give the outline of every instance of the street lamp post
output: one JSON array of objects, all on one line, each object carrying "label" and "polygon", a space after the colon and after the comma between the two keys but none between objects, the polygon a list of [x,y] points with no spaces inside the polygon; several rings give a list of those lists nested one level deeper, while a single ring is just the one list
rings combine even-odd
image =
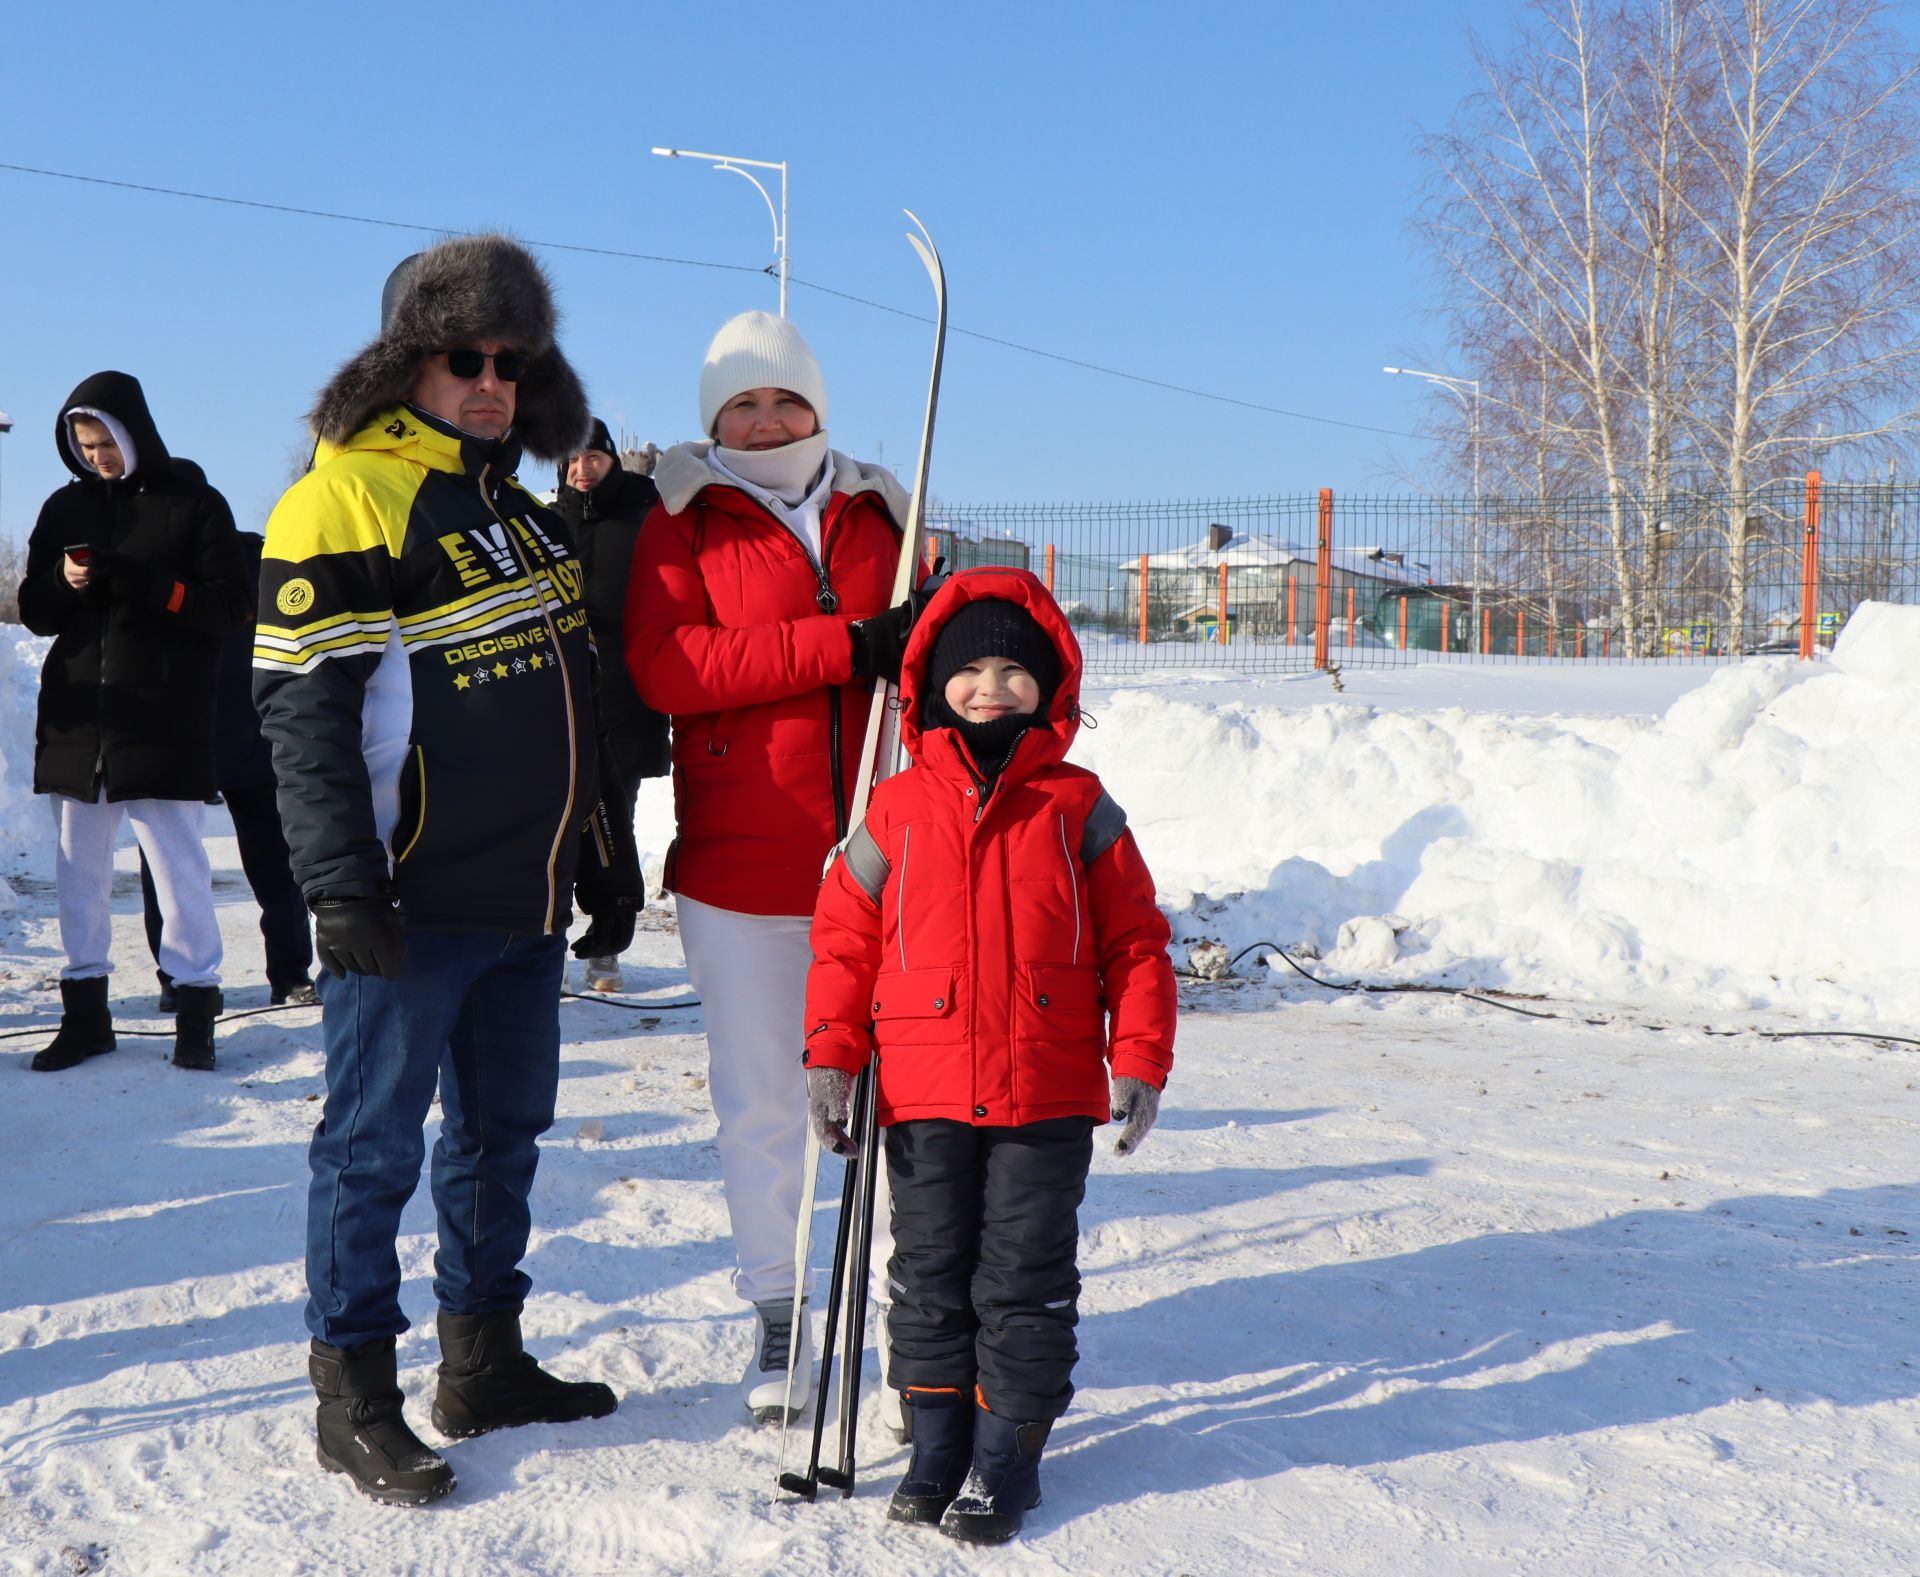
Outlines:
[{"label": "street lamp post", "polygon": [[[1388,366],[1381,369],[1388,374],[1414,376],[1442,387],[1459,400],[1469,413],[1474,503],[1471,536],[1472,571],[1470,642],[1481,641],[1482,521],[1480,417],[1481,380],[1406,368]],[[1471,390],[1471,400],[1467,399],[1466,390]]]},{"label": "street lamp post", "polygon": [[[691,158],[708,161],[717,169],[733,171],[753,184],[767,204],[774,227],[774,239],[779,289],[779,314],[786,317],[788,284],[787,163],[718,155],[673,148],[655,147],[650,151],[657,156],[672,158]],[[765,186],[745,167],[778,170],[780,178],[780,198],[777,210]]]},{"label": "street lamp post", "polygon": [[[4,410],[0,410],[0,437],[10,433],[12,426],[12,420]],[[4,531],[4,514],[0,512],[0,531]]]}]

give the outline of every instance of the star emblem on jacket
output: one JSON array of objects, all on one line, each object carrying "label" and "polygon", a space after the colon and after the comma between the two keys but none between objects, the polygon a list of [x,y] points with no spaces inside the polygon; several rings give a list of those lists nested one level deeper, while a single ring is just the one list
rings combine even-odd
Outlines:
[{"label": "star emblem on jacket", "polygon": [[471,682],[467,674],[461,673],[454,675],[453,681],[456,689],[463,690],[470,688]]}]

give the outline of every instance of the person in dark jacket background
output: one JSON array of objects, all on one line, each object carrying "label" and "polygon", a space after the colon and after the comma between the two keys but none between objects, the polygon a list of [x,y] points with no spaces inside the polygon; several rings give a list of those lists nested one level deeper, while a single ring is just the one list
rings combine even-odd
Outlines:
[{"label": "person in dark jacket background", "polygon": [[161,963],[177,982],[175,1066],[211,1069],[222,948],[202,834],[205,800],[214,793],[215,672],[222,637],[246,623],[252,598],[229,505],[194,462],[169,455],[136,377],[108,370],[85,379],[62,405],[55,432],[56,448],[76,479],[48,497],[32,533],[19,598],[22,620],[35,633],[55,637],[41,672],[33,789],[49,795],[58,832],[56,883],[65,966],[61,974],[62,1022],[54,1041],[32,1059],[37,1071],[66,1069],[115,1047],[108,1002],[113,847],[124,812],[154,873],[162,920]]},{"label": "person in dark jacket background", "polygon": [[[630,827],[642,779],[665,776],[670,770],[668,719],[641,700],[625,661],[624,609],[635,548],[642,524],[660,497],[648,476],[623,466],[605,422],[595,418],[586,447],[560,464],[555,508],[568,520],[585,575],[585,604],[598,655],[596,702],[620,784],[602,786],[608,807],[623,802]],[[586,958],[585,982],[588,989],[611,992],[623,990],[617,956]]]},{"label": "person in dark jacket background", "polygon": [[[314,949],[306,903],[291,870],[289,851],[279,818],[271,754],[252,697],[252,649],[255,623],[250,619],[224,640],[219,661],[215,735],[216,781],[232,821],[243,872],[258,905],[271,1004],[311,1005],[318,1001],[310,977]],[[143,852],[140,867],[148,948],[159,966],[162,917],[151,869]],[[257,584],[264,538],[254,532],[240,532],[238,538],[248,584]],[[176,1011],[174,981],[163,965],[158,968],[161,1012]]]}]

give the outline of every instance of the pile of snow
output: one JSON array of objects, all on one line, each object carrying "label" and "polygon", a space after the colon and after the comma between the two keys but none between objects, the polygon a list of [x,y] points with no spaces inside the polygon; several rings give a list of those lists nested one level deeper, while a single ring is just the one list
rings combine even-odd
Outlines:
[{"label": "pile of snow", "polygon": [[1202,690],[1117,690],[1096,706],[1099,729],[1082,733],[1075,751],[1126,808],[1181,938],[1301,946],[1329,977],[1492,987],[1601,1001],[1635,998],[1675,1012],[1789,1011],[1816,1020],[1897,1025],[1920,1017],[1911,917],[1920,900],[1920,853],[1911,810],[1920,780],[1920,609],[1869,603],[1853,617],[1828,663],[1761,658],[1717,670],[1656,718],[1399,711],[1335,702],[1288,708],[1247,691],[1216,707]]},{"label": "pile of snow", "polygon": [[[1507,989],[1601,1002],[1633,1000],[1688,1015],[1762,1012],[1865,1027],[1920,1019],[1920,976],[1908,933],[1920,899],[1920,850],[1910,809],[1920,782],[1920,609],[1868,603],[1853,616],[1828,662],[1762,658],[1712,670],[1432,665],[1380,674],[1349,668],[1338,700],[1325,680],[1260,682],[1178,673],[1087,696],[1099,726],[1080,732],[1073,758],[1098,771],[1128,814],[1182,942],[1224,942],[1230,956],[1263,940],[1319,958],[1328,977]],[[48,832],[30,790],[35,683],[46,643],[11,630],[0,645],[0,873],[45,875]],[[672,832],[670,794],[652,782],[641,795],[636,833],[654,885]],[[1541,693],[1581,707],[1580,715],[1536,710]]]}]

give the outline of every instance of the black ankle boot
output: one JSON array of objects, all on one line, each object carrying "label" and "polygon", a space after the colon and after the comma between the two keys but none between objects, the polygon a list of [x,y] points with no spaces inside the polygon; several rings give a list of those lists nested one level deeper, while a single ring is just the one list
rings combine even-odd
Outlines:
[{"label": "black ankle boot", "polygon": [[930,1390],[908,1387],[902,1397],[911,1418],[912,1454],[905,1477],[894,1491],[888,1509],[889,1520],[936,1525],[969,1476],[975,1407],[972,1397],[962,1390]]},{"label": "black ankle boot", "polygon": [[397,1377],[394,1339],[386,1338],[343,1350],[314,1339],[310,1348],[309,1373],[319,1399],[317,1416],[318,1460],[327,1471],[345,1473],[362,1493],[387,1504],[422,1505],[448,1494],[455,1486],[455,1477],[445,1460],[420,1441],[405,1422]]},{"label": "black ankle boot", "polygon": [[966,1482],[945,1512],[939,1524],[942,1534],[970,1543],[1003,1543],[1019,1533],[1025,1512],[1040,1504],[1038,1463],[1051,1427],[1051,1420],[1020,1423],[998,1417],[984,1407],[975,1407],[972,1461]]},{"label": "black ankle boot", "polygon": [[523,1350],[518,1310],[468,1317],[441,1311],[437,1322],[443,1358],[431,1417],[435,1427],[451,1437],[466,1438],[496,1429],[536,1423],[563,1423],[611,1414],[618,1406],[612,1389],[598,1382],[565,1382],[547,1373]]},{"label": "black ankle boot", "polygon": [[212,1070],[215,1065],[214,1040],[214,1023],[223,1007],[222,994],[218,987],[176,985],[176,1040],[171,1063],[178,1068],[202,1071]]},{"label": "black ankle boot", "polygon": [[77,979],[62,979],[59,983],[63,1011],[61,1023],[53,1041],[33,1057],[29,1066],[35,1071],[58,1071],[70,1068],[89,1058],[115,1049],[116,1043],[108,1003],[108,977],[100,976]]}]

